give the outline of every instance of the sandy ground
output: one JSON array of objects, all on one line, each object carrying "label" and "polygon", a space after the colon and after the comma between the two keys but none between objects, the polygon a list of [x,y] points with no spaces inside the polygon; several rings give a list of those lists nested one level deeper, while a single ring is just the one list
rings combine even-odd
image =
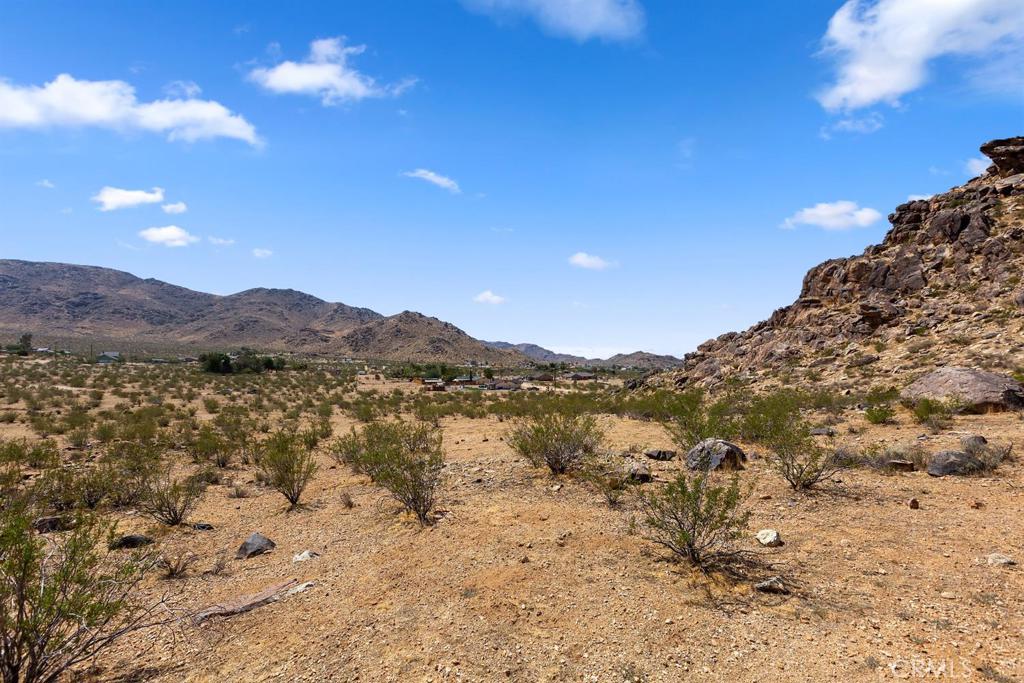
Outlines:
[{"label": "sandy ground", "polygon": [[[841,486],[808,495],[796,495],[758,459],[743,474],[754,515],[745,547],[760,552],[758,564],[744,581],[705,576],[667,560],[661,550],[631,531],[628,508],[610,509],[598,494],[572,479],[555,480],[516,457],[500,438],[506,426],[495,419],[444,421],[447,474],[439,522],[423,529],[373,484],[322,456],[320,472],[306,493],[307,508],[288,513],[282,496],[254,485],[250,472],[240,469],[228,474],[255,492],[249,499],[228,498],[229,485],[211,487],[193,519],[214,524],[214,531],[163,530],[136,516],[123,519],[123,531],[144,531],[159,538],[161,551],[190,550],[202,558],[185,580],[149,580],[149,595],[169,594],[184,612],[257,591],[288,578],[315,582],[311,589],[245,614],[187,627],[149,631],[125,641],[99,661],[94,676],[102,680],[471,681],[892,680],[1020,680],[1024,675],[1024,574],[1019,567],[989,567],[984,556],[997,551],[1024,562],[1024,464],[1004,464],[993,477],[932,479],[922,472],[885,476],[867,470],[843,473]],[[1021,443],[1024,422],[1013,414],[958,418],[947,434],[921,440],[930,452],[954,444],[964,432]],[[669,436],[657,424],[605,418],[610,447],[671,447]],[[277,541],[275,552],[245,560],[230,560],[223,575],[203,575],[219,551],[231,553],[254,530]],[[874,427],[852,436],[840,425],[840,442],[905,442],[917,439],[923,430],[903,419],[904,426]],[[751,582],[778,573],[793,590],[787,597],[754,593]],[[778,549],[759,549],[752,534],[764,526],[780,530],[786,544]],[[663,482],[682,466],[676,462],[650,464]],[[306,549],[321,553],[315,560],[294,564],[292,557]],[[356,501],[351,510],[340,502],[345,491]],[[335,417],[336,433],[352,423]]]}]

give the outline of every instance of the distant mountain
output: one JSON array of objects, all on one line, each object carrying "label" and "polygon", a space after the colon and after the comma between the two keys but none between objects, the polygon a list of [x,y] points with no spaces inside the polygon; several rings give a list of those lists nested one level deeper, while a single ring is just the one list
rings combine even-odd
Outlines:
[{"label": "distant mountain", "polygon": [[566,354],[557,353],[539,346],[535,344],[525,343],[514,344],[506,342],[488,342],[483,342],[492,348],[518,351],[529,358],[540,363],[560,363],[564,362],[573,365],[581,365],[590,364],[589,360],[583,357]]},{"label": "distant mountain", "polygon": [[682,360],[670,355],[660,355],[639,351],[628,354],[617,354],[607,359],[590,359],[574,355],[557,353],[534,344],[526,343],[513,344],[506,342],[496,342],[484,341],[487,345],[497,349],[512,350],[516,351],[539,363],[566,363],[570,365],[598,367],[625,367],[645,369],[667,370],[681,366]]},{"label": "distant mountain", "polygon": [[54,263],[0,260],[0,331],[10,335],[29,331],[39,336],[178,344],[201,350],[245,346],[266,350],[313,352],[381,359],[457,363],[472,361],[506,365],[523,364],[528,359],[513,350],[497,350],[473,338],[453,325],[417,313],[405,312],[388,318],[372,310],[328,302],[296,290],[257,288],[226,296],[209,294],[107,268]]}]

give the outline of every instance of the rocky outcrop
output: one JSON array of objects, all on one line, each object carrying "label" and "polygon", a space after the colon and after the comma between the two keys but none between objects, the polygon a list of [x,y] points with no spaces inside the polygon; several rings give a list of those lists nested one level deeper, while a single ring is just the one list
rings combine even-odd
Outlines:
[{"label": "rocky outcrop", "polygon": [[1024,385],[1010,377],[989,372],[959,367],[946,367],[934,371],[916,380],[902,391],[901,396],[906,401],[915,402],[925,399],[945,401],[955,401],[963,410],[974,411],[1019,409],[1024,408]]},{"label": "rocky outcrop", "polygon": [[[649,383],[714,388],[730,377],[769,380],[785,385],[798,370],[817,379],[813,381],[838,383],[867,375],[917,375],[929,365],[974,364],[979,356],[989,357],[987,366],[1011,368],[1021,361],[1019,342],[1024,310],[1024,136],[989,142],[981,148],[994,162],[989,172],[945,193],[901,204],[889,216],[891,227],[881,244],[869,246],[862,254],[827,261],[807,271],[798,299],[742,333],[727,333],[700,345],[695,352],[685,355],[682,369],[665,373]],[[920,350],[929,344],[936,346],[934,353]]]}]

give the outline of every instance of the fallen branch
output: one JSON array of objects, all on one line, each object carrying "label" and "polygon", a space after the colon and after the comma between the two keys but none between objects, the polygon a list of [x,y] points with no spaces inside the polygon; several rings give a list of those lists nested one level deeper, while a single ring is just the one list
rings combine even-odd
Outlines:
[{"label": "fallen branch", "polygon": [[236,598],[228,602],[212,605],[200,611],[193,616],[193,623],[199,624],[213,617],[228,617],[244,613],[259,607],[276,602],[282,598],[307,590],[313,586],[313,582],[307,582],[299,584],[297,579],[292,578],[286,581],[272,585],[257,593]]}]

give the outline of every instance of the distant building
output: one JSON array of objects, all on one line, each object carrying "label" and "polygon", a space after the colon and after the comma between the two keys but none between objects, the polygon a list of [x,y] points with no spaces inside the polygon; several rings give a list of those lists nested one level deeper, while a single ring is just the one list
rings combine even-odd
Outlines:
[{"label": "distant building", "polygon": [[531,375],[529,379],[532,381],[541,382],[551,382],[555,381],[554,375],[549,373],[539,373],[537,374]]},{"label": "distant building", "polygon": [[104,351],[99,354],[97,358],[97,363],[105,365],[116,363],[121,361],[121,354],[117,351]]}]

